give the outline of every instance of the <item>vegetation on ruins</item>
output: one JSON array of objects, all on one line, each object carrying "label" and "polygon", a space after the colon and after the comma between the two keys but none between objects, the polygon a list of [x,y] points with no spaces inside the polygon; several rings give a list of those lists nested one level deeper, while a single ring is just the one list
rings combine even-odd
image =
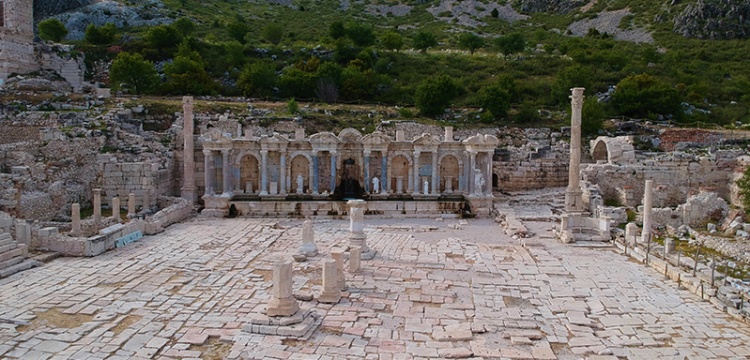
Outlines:
[{"label": "vegetation on ruins", "polygon": [[[161,79],[159,86],[139,89],[142,93],[160,95],[239,95],[283,101],[292,97],[302,101],[374,103],[418,107],[420,116],[447,118],[444,108],[451,106],[470,109],[462,121],[536,126],[540,121],[555,122],[564,121],[571,86],[586,87],[586,97],[605,100],[598,104],[588,101],[584,114],[585,131],[594,135],[605,117],[621,116],[671,121],[684,124],[711,123],[726,126],[750,123],[750,71],[745,65],[745,54],[750,51],[747,39],[707,40],[684,37],[674,31],[672,19],[689,4],[673,4],[667,12],[659,4],[646,2],[599,1],[583,10],[555,13],[530,12],[527,19],[510,22],[498,10],[470,16],[476,23],[464,23],[455,10],[431,13],[438,2],[403,3],[411,9],[400,16],[381,16],[373,13],[368,2],[351,3],[344,7],[338,2],[294,2],[286,5],[261,2],[162,0],[173,22],[144,28],[89,25],[80,46],[91,68],[99,60],[115,60],[119,53],[138,54],[156,67]],[[645,29],[652,35],[654,43],[616,40],[613,33],[592,28],[574,36],[568,26],[627,7],[633,15],[623,17],[610,31]],[[434,94],[436,78],[452,84],[450,93],[428,100],[425,94]],[[512,90],[498,85],[498,78],[514,79]],[[539,110],[559,115],[540,117]],[[601,117],[588,122],[588,116]]]}]

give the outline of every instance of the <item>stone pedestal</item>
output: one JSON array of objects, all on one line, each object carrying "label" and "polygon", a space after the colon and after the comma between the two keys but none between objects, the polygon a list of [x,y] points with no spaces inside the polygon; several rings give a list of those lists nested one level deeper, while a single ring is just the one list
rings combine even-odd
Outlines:
[{"label": "stone pedestal", "polygon": [[675,251],[676,245],[673,239],[668,237],[664,239],[664,254],[665,256],[669,256],[671,254]]},{"label": "stone pedestal", "polygon": [[396,193],[399,194],[403,194],[404,192],[404,188],[403,184],[404,178],[400,176],[398,177],[396,177]]},{"label": "stone pedestal", "polygon": [[352,246],[350,250],[349,267],[349,273],[357,273],[361,266],[362,247],[358,246]]},{"label": "stone pedestal", "polygon": [[18,220],[16,224],[16,241],[19,245],[23,245],[30,246],[31,238],[31,225],[24,220]]},{"label": "stone pedestal", "polygon": [[267,316],[291,316],[299,310],[299,306],[296,300],[293,296],[292,289],[292,261],[283,261],[274,265],[273,276],[273,284],[272,297],[268,304],[266,312]]},{"label": "stone pedestal", "polygon": [[135,194],[131,193],[128,196],[128,211],[127,218],[130,219],[136,217],[136,205]]},{"label": "stone pedestal", "polygon": [[254,190],[253,189],[253,185],[252,181],[247,181],[245,184],[245,193],[248,194],[252,194]]},{"label": "stone pedestal", "polygon": [[95,222],[100,222],[102,217],[101,212],[101,189],[93,189],[93,217]]},{"label": "stone pedestal", "polygon": [[278,188],[278,182],[270,182],[269,185],[269,194],[273,195],[277,195],[279,193]]},{"label": "stone pedestal", "polygon": [[453,185],[452,180],[453,182],[453,177],[447,176],[445,178],[445,190],[444,192],[448,194],[452,194],[453,192]]},{"label": "stone pedestal", "polygon": [[625,230],[625,241],[628,246],[635,246],[637,242],[638,228],[636,224],[631,222],[626,225]]},{"label": "stone pedestal", "polygon": [[302,236],[302,244],[299,249],[300,253],[308,257],[314,256],[318,254],[318,250],[316,245],[314,241],[314,229],[311,220],[307,220],[303,223]]},{"label": "stone pedestal", "polygon": [[346,290],[346,283],[344,271],[344,251],[340,249],[336,249],[331,251],[331,256],[336,263],[337,273],[337,282],[339,290],[343,291]]},{"label": "stone pedestal", "polygon": [[77,202],[71,205],[71,209],[72,227],[70,235],[74,237],[77,237],[82,235],[81,227],[80,206]]},{"label": "stone pedestal", "polygon": [[338,281],[337,266],[335,260],[331,259],[323,259],[322,280],[323,289],[317,300],[322,303],[338,303],[341,298],[341,292],[339,288]]},{"label": "stone pedestal", "polygon": [[112,202],[112,217],[116,222],[120,222],[122,219],[120,215],[120,210],[121,206],[119,197],[113,197]]},{"label": "stone pedestal", "polygon": [[372,259],[375,254],[367,245],[366,240],[366,235],[364,232],[364,212],[366,204],[365,200],[351,200],[346,203],[349,207],[350,221],[350,247],[359,246],[362,250],[362,258],[368,260]]}]

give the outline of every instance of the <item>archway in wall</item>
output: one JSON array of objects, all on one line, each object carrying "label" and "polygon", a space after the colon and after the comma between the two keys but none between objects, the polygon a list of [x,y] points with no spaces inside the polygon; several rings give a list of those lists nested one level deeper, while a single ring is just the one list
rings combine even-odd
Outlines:
[{"label": "archway in wall", "polygon": [[601,160],[602,161],[608,161],[608,151],[606,143],[603,141],[598,141],[595,146],[594,149],[592,156],[594,161],[596,162]]},{"label": "archway in wall", "polygon": [[441,193],[451,193],[457,190],[458,188],[459,167],[458,160],[455,156],[451,155],[446,155],[440,163],[440,178],[441,184],[439,185],[439,189]]},{"label": "archway in wall", "polygon": [[407,191],[408,185],[409,166],[409,162],[407,158],[402,155],[398,155],[392,159],[391,164],[391,174],[389,174],[391,181],[391,191],[398,194],[397,188],[398,182],[398,178],[402,178],[402,193]]},{"label": "archway in wall", "polygon": [[310,184],[309,163],[308,159],[302,155],[297,155],[292,159],[290,169],[290,182],[291,186],[289,190],[290,193],[296,193],[298,185],[298,180],[297,180],[300,175],[302,176],[302,185],[303,187],[302,192],[307,193],[310,188]]},{"label": "archway in wall", "polygon": [[492,186],[493,190],[498,190],[499,186],[499,178],[497,174],[493,173],[492,176]]},{"label": "archway in wall", "polygon": [[364,189],[359,181],[360,177],[360,168],[355,159],[351,157],[342,160],[342,169],[339,183],[335,190],[335,197],[342,199],[361,199],[364,193]]},{"label": "archway in wall", "polygon": [[259,188],[259,168],[257,159],[252,155],[247,154],[243,157],[240,164],[240,188],[246,193],[257,193]]}]

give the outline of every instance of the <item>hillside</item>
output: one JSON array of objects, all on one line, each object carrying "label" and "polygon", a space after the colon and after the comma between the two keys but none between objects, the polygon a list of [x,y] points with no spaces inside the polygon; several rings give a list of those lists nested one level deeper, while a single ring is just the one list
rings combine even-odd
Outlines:
[{"label": "hillside", "polygon": [[[269,0],[230,0],[216,1],[176,0],[72,1],[36,0],[35,7],[63,21],[69,31],[66,41],[78,43],[92,64],[98,60],[112,61],[118,52],[138,53],[155,65],[162,83],[150,93],[179,95],[183,93],[237,95],[283,100],[291,98],[336,102],[373,102],[397,105],[419,105],[418,86],[436,75],[447,75],[457,91],[446,103],[477,108],[476,119],[489,123],[513,121],[523,123],[538,121],[546,114],[538,109],[565,110],[568,88],[582,85],[604,102],[590,111],[595,116],[625,116],[655,120],[672,119],[682,122],[749,123],[750,73],[743,61],[749,50],[750,5],[738,0],[654,1],[602,0],[580,1],[542,0],[499,1],[453,0],[429,1]],[[91,23],[101,27],[110,22],[116,26],[117,35],[109,42],[93,44],[85,40],[85,28]],[[626,80],[636,85],[636,98],[616,95],[612,87]],[[191,78],[186,84],[172,82],[175,72],[171,64],[182,58],[180,74]],[[512,105],[488,114],[487,109],[497,98]],[[642,103],[638,96],[671,104],[667,107]],[[92,68],[91,77],[108,83],[108,73],[100,74]],[[190,24],[188,31],[171,24],[179,19]],[[117,44],[117,50],[104,52],[96,49]],[[521,39],[521,49],[513,49],[511,39]],[[434,42],[422,48],[425,36],[434,38]],[[205,70],[190,73],[197,67]]]}]

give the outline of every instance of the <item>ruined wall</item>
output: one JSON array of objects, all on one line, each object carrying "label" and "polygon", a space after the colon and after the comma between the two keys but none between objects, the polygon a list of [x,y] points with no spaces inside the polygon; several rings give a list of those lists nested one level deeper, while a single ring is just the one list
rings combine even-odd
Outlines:
[{"label": "ruined wall", "polygon": [[106,197],[102,203],[110,203],[113,196],[120,196],[122,206],[127,206],[127,200],[130,193],[135,194],[137,206],[144,206],[144,200],[148,198],[150,205],[156,204],[157,195],[167,195],[171,194],[172,188],[172,168],[171,163],[166,168],[157,163],[144,162],[132,163],[124,163],[111,162],[103,164],[102,179],[102,189]]},{"label": "ruined wall", "polygon": [[39,66],[35,58],[33,42],[33,2],[28,0],[3,0],[2,12],[0,15],[3,19],[0,29],[0,70],[0,81],[7,79],[11,73],[25,73],[38,70]]},{"label": "ruined wall", "polygon": [[84,79],[85,67],[83,55],[75,55],[76,53],[72,52],[73,46],[56,44],[51,46],[47,45],[41,45],[37,48],[38,52],[38,57],[37,61],[42,68],[54,70],[57,73],[70,84],[74,92],[80,92],[83,88],[85,84]]},{"label": "ruined wall", "polygon": [[684,153],[671,153],[657,156],[653,154],[651,160],[642,160],[635,164],[620,165],[606,164],[592,164],[582,165],[581,172],[582,180],[589,183],[598,185],[601,196],[605,199],[616,199],[622,204],[628,206],[636,206],[642,202],[645,179],[653,179],[655,184],[654,195],[654,207],[676,206],[685,202],[689,196],[697,194],[702,190],[715,192],[724,199],[730,199],[730,180],[734,169],[737,152],[727,151],[705,156],[701,156]]}]

